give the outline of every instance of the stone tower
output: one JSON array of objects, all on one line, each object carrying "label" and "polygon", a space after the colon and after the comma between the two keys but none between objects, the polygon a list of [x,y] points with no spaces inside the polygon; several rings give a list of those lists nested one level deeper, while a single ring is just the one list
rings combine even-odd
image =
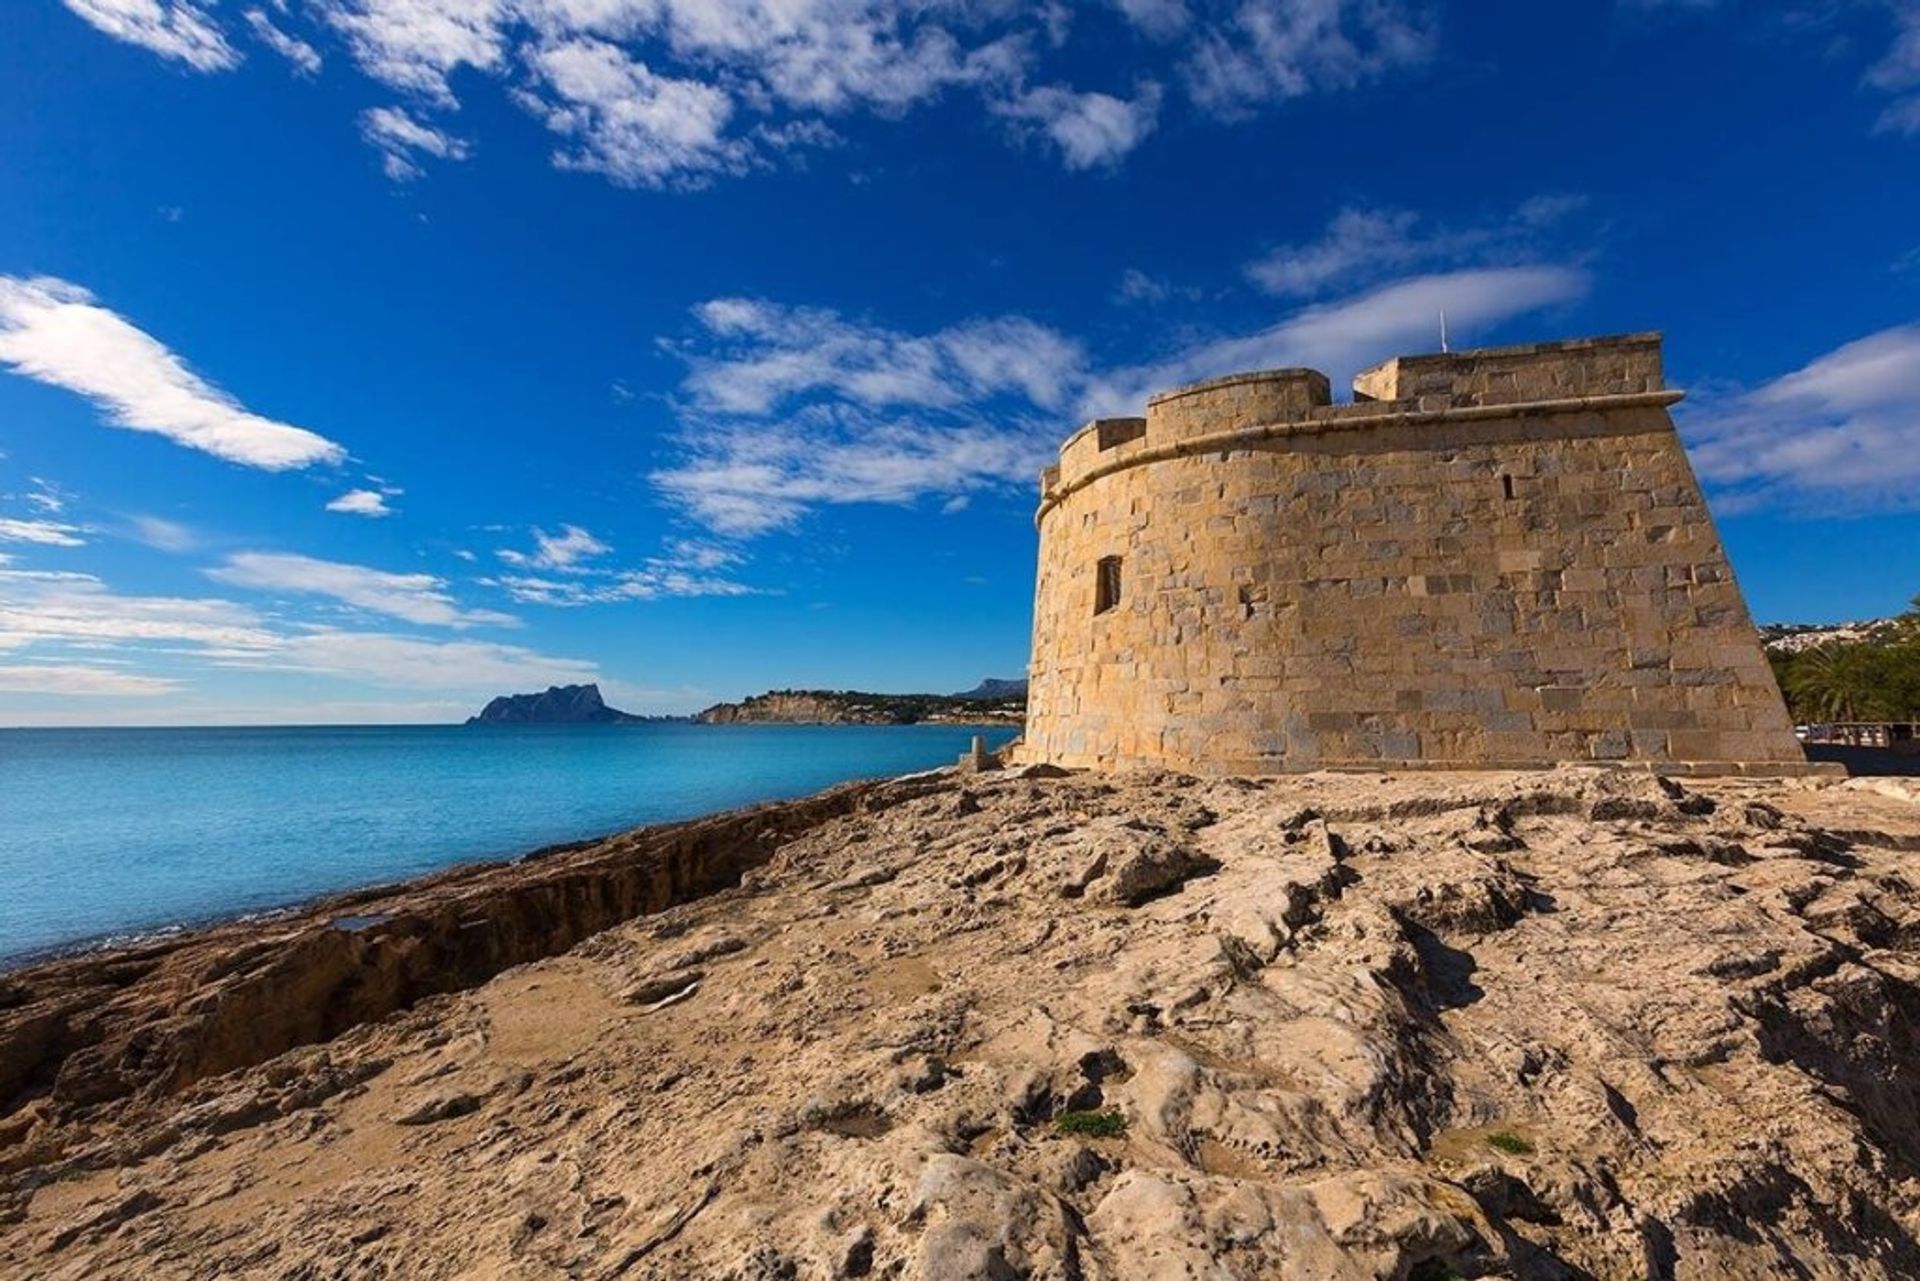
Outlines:
[{"label": "stone tower", "polygon": [[1682,393],[1665,389],[1657,333],[1396,359],[1356,377],[1353,404],[1331,404],[1328,379],[1313,370],[1264,371],[1206,381],[1153,396],[1146,417],[1098,420],[1072,435],[1043,477],[1029,712],[1022,758],[1078,767],[1160,766],[1198,772],[1271,773],[1338,767],[1530,768],[1570,761],[1636,761],[1697,773],[1793,773],[1808,767],[1668,411]]}]

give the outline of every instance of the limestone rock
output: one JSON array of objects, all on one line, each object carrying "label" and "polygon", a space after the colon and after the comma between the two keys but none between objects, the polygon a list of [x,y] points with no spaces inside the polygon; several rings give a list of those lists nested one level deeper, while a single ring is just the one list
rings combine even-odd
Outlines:
[{"label": "limestone rock", "polygon": [[1920,1244],[1920,805],[1861,787],[1720,780],[1664,784],[1646,774],[1585,769],[1516,774],[1327,775],[1264,782],[1157,775],[932,775],[641,833],[401,888],[360,904],[390,918],[359,933],[331,928],[331,909],[17,971],[0,990],[0,1058],[12,1093],[0,1120],[0,1276],[93,1277],[736,1278],[1298,1279],[1800,1276],[1825,1281],[1910,1278]]}]

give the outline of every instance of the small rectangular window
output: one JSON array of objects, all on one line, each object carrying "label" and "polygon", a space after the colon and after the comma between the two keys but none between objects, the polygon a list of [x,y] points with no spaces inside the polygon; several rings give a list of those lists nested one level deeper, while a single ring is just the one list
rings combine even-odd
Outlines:
[{"label": "small rectangular window", "polygon": [[1120,603],[1122,592],[1121,558],[1117,556],[1102,557],[1097,564],[1095,615],[1107,613]]},{"label": "small rectangular window", "polygon": [[1501,478],[1505,500],[1512,501],[1515,497],[1515,487],[1514,480],[1511,475],[1503,474]]}]

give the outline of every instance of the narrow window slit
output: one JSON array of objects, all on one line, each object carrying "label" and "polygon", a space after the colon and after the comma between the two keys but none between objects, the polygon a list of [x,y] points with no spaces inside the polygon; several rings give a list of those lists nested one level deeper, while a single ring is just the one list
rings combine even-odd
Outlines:
[{"label": "narrow window slit", "polygon": [[1512,501],[1515,497],[1515,490],[1514,481],[1512,475],[1502,474],[1501,479],[1505,500]]},{"label": "narrow window slit", "polygon": [[1120,603],[1122,592],[1121,558],[1117,556],[1102,557],[1097,563],[1095,607],[1095,615],[1103,614],[1113,609]]}]

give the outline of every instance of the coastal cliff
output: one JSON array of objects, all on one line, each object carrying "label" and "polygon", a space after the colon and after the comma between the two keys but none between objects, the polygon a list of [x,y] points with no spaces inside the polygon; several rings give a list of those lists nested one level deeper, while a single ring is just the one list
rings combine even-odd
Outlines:
[{"label": "coastal cliff", "polygon": [[551,686],[543,692],[495,697],[478,715],[468,718],[467,725],[526,724],[600,724],[639,723],[644,718],[606,706],[597,684]]},{"label": "coastal cliff", "polygon": [[1910,1277],[1920,1225],[1920,802],[1896,780],[1674,783],[1631,771],[1569,769],[1527,774],[1325,775],[1278,780],[1076,775],[1034,768],[851,785],[805,800],[642,831],[325,903],[305,912],[32,967],[0,979],[0,1274],[68,1277],[331,1276],[1087,1278],[1804,1277]]},{"label": "coastal cliff", "polygon": [[975,695],[879,694],[854,691],[775,690],[734,703],[719,703],[698,713],[695,720],[710,724],[776,723],[897,725],[921,723],[1018,724],[1025,718],[1024,688],[1018,693],[979,697]]}]

